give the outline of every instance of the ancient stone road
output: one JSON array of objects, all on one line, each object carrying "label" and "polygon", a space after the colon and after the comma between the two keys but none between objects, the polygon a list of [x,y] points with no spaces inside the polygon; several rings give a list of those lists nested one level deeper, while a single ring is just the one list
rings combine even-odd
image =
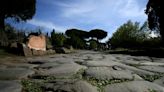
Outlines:
[{"label": "ancient stone road", "polygon": [[76,53],[66,54],[57,54],[49,56],[31,57],[25,58],[13,63],[8,61],[6,62],[0,62],[0,92],[58,92],[164,92],[164,58],[157,58],[142,56],[135,56],[116,54],[106,54],[101,52],[87,51],[77,51]]}]

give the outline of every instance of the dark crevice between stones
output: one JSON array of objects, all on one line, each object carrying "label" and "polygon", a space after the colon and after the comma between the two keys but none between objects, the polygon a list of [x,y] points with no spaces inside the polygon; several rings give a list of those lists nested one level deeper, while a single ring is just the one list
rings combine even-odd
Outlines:
[{"label": "dark crevice between stones", "polygon": [[40,61],[30,61],[27,63],[32,64],[44,64],[46,62]]},{"label": "dark crevice between stones", "polygon": [[80,61],[73,61],[76,63],[80,65],[84,65],[84,63]]},{"label": "dark crevice between stones", "polygon": [[50,69],[54,67],[50,66],[48,67],[35,67],[34,69],[38,70],[43,69]]}]

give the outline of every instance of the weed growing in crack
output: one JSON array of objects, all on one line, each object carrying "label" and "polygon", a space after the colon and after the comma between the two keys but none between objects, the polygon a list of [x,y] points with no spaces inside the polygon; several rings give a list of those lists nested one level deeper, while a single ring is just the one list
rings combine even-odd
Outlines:
[{"label": "weed growing in crack", "polygon": [[148,89],[148,92],[159,92],[153,89]]},{"label": "weed growing in crack", "polygon": [[155,80],[160,78],[164,76],[164,74],[157,74],[155,75],[142,75],[141,77],[145,80],[152,82]]},{"label": "weed growing in crack", "polygon": [[23,92],[44,92],[42,88],[41,87],[42,83],[35,82],[31,80],[22,80],[21,82],[23,86]]},{"label": "weed growing in crack", "polygon": [[77,71],[76,74],[73,75],[73,78],[78,79],[83,79],[83,76],[85,69],[79,69],[78,73]]},{"label": "weed growing in crack", "polygon": [[104,92],[104,86],[111,84],[117,83],[128,82],[126,81],[131,81],[133,80],[125,79],[115,79],[105,80],[101,80],[91,77],[83,77],[83,79],[87,81],[93,85],[94,86],[98,87],[99,92]]}]

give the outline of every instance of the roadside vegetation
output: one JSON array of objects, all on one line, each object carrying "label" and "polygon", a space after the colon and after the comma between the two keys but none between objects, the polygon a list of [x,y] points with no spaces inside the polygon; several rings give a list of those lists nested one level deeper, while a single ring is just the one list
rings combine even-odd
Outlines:
[{"label": "roadside vegetation", "polygon": [[[14,27],[5,21],[9,18],[10,18],[17,22],[24,21],[26,21],[32,19],[36,12],[36,0],[28,0],[20,1],[22,0],[12,1],[7,0],[1,4],[0,7],[0,36],[1,34],[0,41],[0,48],[4,50],[4,48],[8,50],[12,43],[16,42],[19,43],[25,43],[29,34],[45,34],[46,36],[47,48],[60,47],[67,47],[71,46],[76,49],[80,49],[99,50],[106,50],[113,49],[109,52],[112,53],[133,54],[150,55],[163,56],[164,52],[163,45],[164,47],[164,36],[162,19],[161,10],[161,4],[161,0],[156,1],[150,0],[148,2],[146,7],[145,14],[147,14],[148,18],[148,19],[142,26],[141,24],[137,22],[133,22],[130,20],[125,23],[119,27],[118,27],[116,31],[112,36],[105,44],[100,41],[106,37],[107,37],[107,32],[101,29],[95,29],[85,30],[72,28],[65,30],[67,32],[63,33],[59,33],[54,30],[56,29],[52,29],[52,31],[48,33],[44,33],[42,29],[41,28],[34,30],[18,29]],[[22,6],[22,5],[26,5],[27,6]],[[119,49],[121,48],[122,50]],[[157,52],[160,51],[159,53]],[[158,54],[161,53],[163,54]]]}]

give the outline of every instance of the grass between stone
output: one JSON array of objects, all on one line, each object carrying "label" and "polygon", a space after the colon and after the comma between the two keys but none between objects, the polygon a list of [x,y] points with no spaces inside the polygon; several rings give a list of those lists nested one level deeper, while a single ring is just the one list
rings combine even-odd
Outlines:
[{"label": "grass between stone", "polygon": [[85,69],[80,69],[74,76],[74,78],[81,79],[79,80],[84,80],[91,84],[92,85],[97,87],[99,92],[104,92],[104,86],[111,84],[118,83],[127,82],[128,81],[132,81],[133,79],[132,80],[126,79],[112,79],[108,80],[107,78],[107,80],[103,80],[97,79],[93,77],[89,77],[85,75]]},{"label": "grass between stone", "polygon": [[142,77],[144,80],[152,82],[157,79],[158,79],[164,76],[164,74],[162,73],[158,73],[160,74],[150,75],[143,75],[139,77]]},{"label": "grass between stone", "polygon": [[21,82],[23,86],[23,88],[22,92],[44,92],[41,86],[42,86],[42,83],[31,81],[33,80],[22,80]]},{"label": "grass between stone", "polygon": [[96,86],[97,87],[99,92],[104,92],[104,86],[111,84],[118,83],[126,82],[131,81],[133,80],[125,79],[112,79],[108,80],[110,79],[102,80],[91,77],[83,77],[83,80],[85,80],[90,83],[94,86]]},{"label": "grass between stone", "polygon": [[148,89],[149,92],[159,92],[153,89]]}]

